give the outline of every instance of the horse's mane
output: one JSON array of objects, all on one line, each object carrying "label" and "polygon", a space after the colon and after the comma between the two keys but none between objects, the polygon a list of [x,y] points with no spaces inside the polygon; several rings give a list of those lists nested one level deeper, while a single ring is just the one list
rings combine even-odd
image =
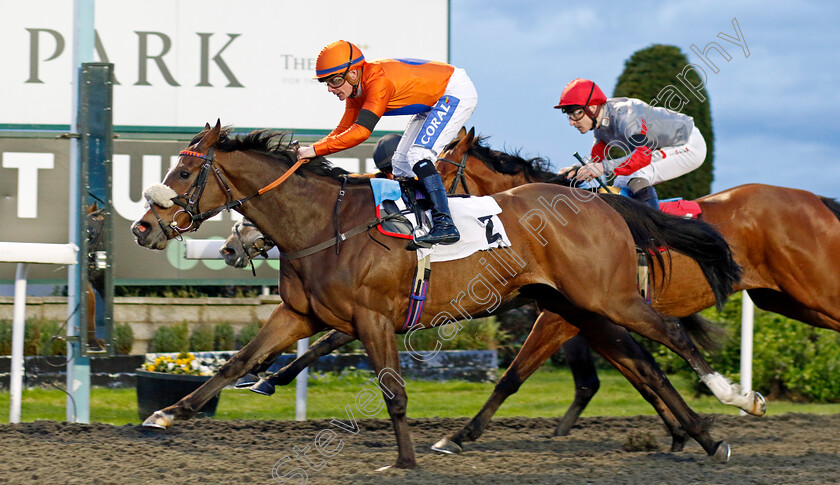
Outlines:
[{"label": "horse's mane", "polygon": [[[489,148],[486,143],[487,136],[478,136],[468,150],[468,154],[473,156],[482,161],[487,167],[496,172],[509,175],[522,174],[528,182],[538,182],[568,184],[565,178],[549,170],[549,161],[541,157],[526,159],[520,156],[518,149],[511,154]],[[447,148],[453,147],[457,140],[451,143]]]},{"label": "horse's mane", "polygon": [[[213,148],[228,152],[233,151],[253,151],[265,154],[273,158],[289,163],[295,163],[294,150],[291,146],[291,137],[288,133],[267,129],[256,130],[246,134],[234,134],[231,126],[225,126]],[[347,183],[351,185],[355,184],[359,185],[369,183],[368,179],[350,176],[351,173],[339,167],[334,167],[325,157],[317,156],[301,166],[301,170],[296,171],[295,175],[305,176],[305,172],[310,172],[316,175],[329,177],[340,181],[343,177],[347,177]],[[205,129],[193,138],[190,144],[191,146],[199,142],[207,130]]]},{"label": "horse's mane", "polygon": [[832,211],[836,218],[840,219],[840,203],[833,199],[826,197],[820,196],[821,201],[828,209]]}]

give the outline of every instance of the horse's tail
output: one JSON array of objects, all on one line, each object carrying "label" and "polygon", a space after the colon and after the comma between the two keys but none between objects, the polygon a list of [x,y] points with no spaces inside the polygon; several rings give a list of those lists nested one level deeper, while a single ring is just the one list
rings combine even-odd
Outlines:
[{"label": "horse's tail", "polygon": [[679,319],[683,328],[688,332],[692,339],[700,348],[711,351],[720,350],[726,335],[726,330],[717,325],[713,322],[697,314],[693,314]]},{"label": "horse's tail", "polygon": [[742,269],[733,259],[730,247],[721,235],[710,225],[704,221],[670,215],[654,209],[627,197],[610,194],[600,194],[601,198],[622,216],[629,227],[635,243],[647,257],[649,265],[653,268],[654,261],[663,271],[662,281],[664,285],[665,266],[659,248],[665,247],[694,259],[699,265],[713,292],[717,309],[721,310],[734,286],[740,280]]},{"label": "horse's tail", "polygon": [[828,209],[832,211],[836,218],[840,219],[840,203],[833,199],[826,197],[819,196],[821,201]]}]

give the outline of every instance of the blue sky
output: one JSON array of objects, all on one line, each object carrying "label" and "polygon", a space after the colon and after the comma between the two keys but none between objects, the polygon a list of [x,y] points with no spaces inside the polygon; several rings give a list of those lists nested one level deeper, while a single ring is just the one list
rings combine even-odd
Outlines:
[{"label": "blue sky", "polygon": [[[465,68],[477,87],[480,103],[466,126],[475,126],[495,149],[520,150],[523,156],[545,156],[557,167],[572,165],[572,153],[588,154],[592,136],[579,134],[554,107],[566,83],[577,77],[591,78],[610,96],[624,64],[633,52],[654,44],[673,44],[707,72],[706,87],[711,103],[715,143],[713,192],[746,183],[756,182],[805,189],[825,196],[840,197],[840,161],[834,144],[840,134],[840,76],[836,52],[840,45],[840,2],[744,1],[592,2],[473,0],[451,0],[451,64]],[[718,42],[732,57],[729,63],[715,53],[708,54],[720,70],[715,74],[691,49],[692,43],[702,50],[710,42]],[[735,38],[732,18],[736,18],[750,56],[737,45],[718,37],[719,32]]]}]

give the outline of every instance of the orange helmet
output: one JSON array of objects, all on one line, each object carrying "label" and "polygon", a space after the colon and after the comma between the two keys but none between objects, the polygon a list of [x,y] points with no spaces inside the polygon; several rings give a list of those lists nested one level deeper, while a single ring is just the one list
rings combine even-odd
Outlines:
[{"label": "orange helmet", "polygon": [[365,62],[364,56],[361,50],[355,45],[347,41],[339,40],[328,45],[322,49],[317,58],[316,63],[316,74],[314,78],[320,80],[324,80],[337,74],[346,74],[350,69],[362,66]]},{"label": "orange helmet", "polygon": [[576,108],[597,105],[601,105],[607,102],[607,98],[600,88],[594,82],[585,79],[577,78],[567,84],[562,93],[559,103],[555,108],[565,111],[572,107]]}]

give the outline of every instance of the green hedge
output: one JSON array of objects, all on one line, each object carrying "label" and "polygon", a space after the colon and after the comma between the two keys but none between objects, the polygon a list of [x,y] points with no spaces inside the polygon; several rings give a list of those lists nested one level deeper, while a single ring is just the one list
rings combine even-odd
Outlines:
[{"label": "green hedge", "polygon": [[[825,329],[821,329],[756,308],[754,321],[752,387],[772,399],[789,399],[795,401],[826,402],[840,402],[840,381],[836,378],[840,365],[840,333]],[[721,349],[713,352],[702,352],[716,370],[736,382],[740,381],[740,343],[741,293],[732,296],[723,311],[719,313],[712,309],[701,312],[703,316],[720,324],[726,331],[727,337]],[[653,353],[662,368],[668,373],[679,373],[693,378],[697,383],[695,389],[699,392],[707,392],[686,363],[663,346],[645,339],[640,339]]]},{"label": "green hedge", "polygon": [[118,324],[114,326],[114,347],[117,354],[127,355],[131,353],[134,341],[134,335],[133,330],[129,324]]},{"label": "green hedge", "polygon": [[232,350],[236,348],[236,342],[234,330],[232,324],[227,323],[216,324],[214,328],[214,350]]},{"label": "green hedge", "polygon": [[[33,318],[25,320],[24,347],[24,355],[34,356],[39,355],[51,356],[56,355],[66,355],[66,342],[64,338],[66,331],[63,326],[63,322],[55,320]],[[0,320],[0,355],[10,355],[12,338],[13,322],[9,320]]]},{"label": "green hedge", "polygon": [[149,344],[149,351],[157,353],[166,352],[185,352],[189,350],[189,334],[187,322],[184,321],[179,324],[159,327],[155,332]]}]

